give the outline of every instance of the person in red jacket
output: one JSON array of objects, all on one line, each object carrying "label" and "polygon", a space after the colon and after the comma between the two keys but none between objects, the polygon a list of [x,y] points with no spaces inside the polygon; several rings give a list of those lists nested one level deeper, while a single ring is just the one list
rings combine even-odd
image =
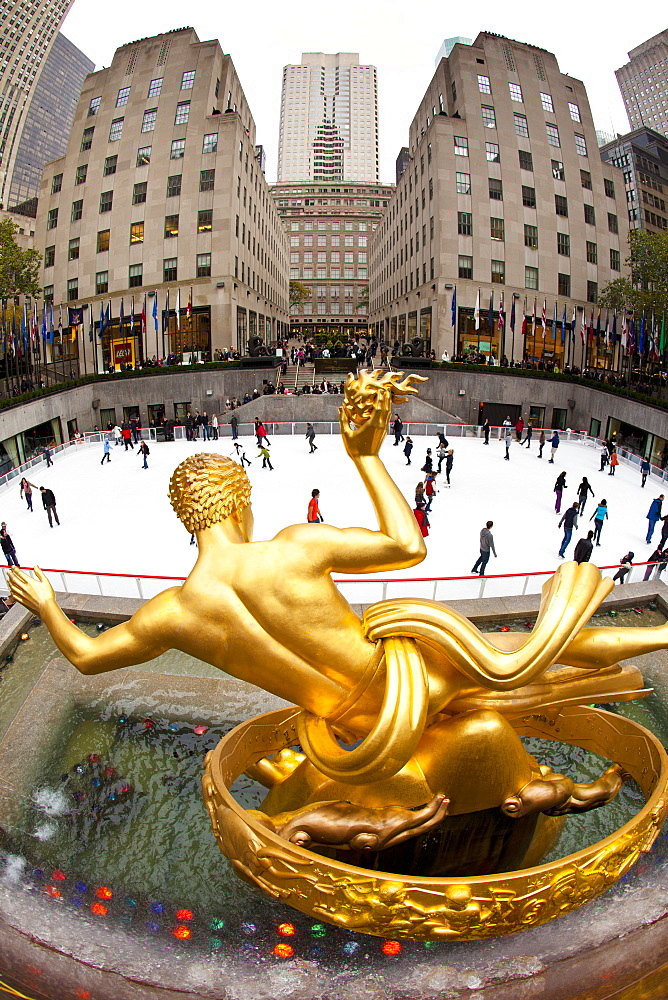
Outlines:
[{"label": "person in red jacket", "polygon": [[423,537],[427,537],[429,533],[429,528],[430,526],[428,518],[424,508],[424,502],[418,501],[417,505],[413,512],[419,526]]},{"label": "person in red jacket", "polygon": [[320,491],[316,489],[312,490],[311,499],[308,504],[307,519],[307,523],[320,523],[324,520],[319,508],[319,501]]}]

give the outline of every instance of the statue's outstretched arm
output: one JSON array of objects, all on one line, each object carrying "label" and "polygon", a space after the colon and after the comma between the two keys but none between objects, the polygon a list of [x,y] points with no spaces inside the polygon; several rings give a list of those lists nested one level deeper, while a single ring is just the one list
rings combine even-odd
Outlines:
[{"label": "statue's outstretched arm", "polygon": [[8,574],[11,594],[18,601],[41,618],[63,655],[83,674],[95,674],[144,662],[154,658],[171,647],[172,623],[178,590],[165,591],[142,606],[129,621],[118,625],[93,638],[86,635],[70,621],[57,604],[52,586],[42,571],[35,565],[33,578],[23,570],[15,569]]}]

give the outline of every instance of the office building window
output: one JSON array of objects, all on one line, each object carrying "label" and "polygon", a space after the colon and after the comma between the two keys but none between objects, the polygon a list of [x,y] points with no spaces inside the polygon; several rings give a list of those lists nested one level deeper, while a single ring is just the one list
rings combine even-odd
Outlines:
[{"label": "office building window", "polygon": [[617,215],[612,213],[608,213],[608,226],[611,233],[617,234],[619,231],[618,223],[618,219]]},{"label": "office building window", "polygon": [[584,206],[584,215],[585,223],[592,225],[595,225],[596,223],[594,206],[586,204]]},{"label": "office building window", "polygon": [[495,200],[503,200],[503,196],[502,183],[501,179],[493,178],[488,178],[489,188],[489,198]]},{"label": "office building window", "polygon": [[213,213],[212,209],[198,210],[197,231],[199,233],[211,232],[212,228],[212,219]]},{"label": "office building window", "polygon": [[541,103],[543,110],[548,111],[546,112],[554,113],[553,101],[551,95],[546,93],[541,92],[540,95]]},{"label": "office building window", "polygon": [[587,281],[587,301],[591,303],[596,304],[598,300],[598,283],[594,281]]},{"label": "office building window", "polygon": [[177,258],[167,258],[163,260],[163,281],[167,282],[176,281],[177,279]]},{"label": "office building window", "polygon": [[45,248],[44,257],[44,266],[45,268],[54,266],[55,262],[55,245],[53,245]]},{"label": "office building window", "polygon": [[534,249],[538,249],[538,230],[536,226],[524,224],[524,245],[529,248]]},{"label": "office building window", "polygon": [[68,251],[68,259],[70,261],[79,259],[80,251],[80,240],[78,237],[69,240]]},{"label": "office building window", "polygon": [[568,217],[568,201],[566,197],[561,195],[555,195],[555,211],[558,216]]},{"label": "office building window", "polygon": [[566,297],[570,297],[571,293],[571,278],[570,274],[558,273],[558,295]]},{"label": "office building window", "polygon": [[519,164],[521,169],[529,171],[533,171],[533,161],[531,152],[523,150],[519,150]]},{"label": "office building window", "polygon": [[616,271],[620,271],[621,264],[620,259],[620,252],[614,249],[610,249],[610,269]]},{"label": "office building window", "polygon": [[574,133],[575,144],[577,153],[583,156],[587,156],[587,149],[585,137],[582,134]]},{"label": "office building window", "polygon": [[164,236],[166,238],[178,237],[179,227],[179,214],[175,215],[170,215],[165,217]]},{"label": "office building window", "polygon": [[564,256],[570,256],[570,239],[569,234],[557,233],[557,253]]},{"label": "office building window", "polygon": [[531,266],[525,266],[525,289],[536,290],[539,288],[539,273],[538,268]]},{"label": "office building window", "polygon": [[551,160],[552,173],[554,180],[565,181],[565,173],[563,161]]},{"label": "office building window", "polygon": [[109,135],[109,142],[117,141],[121,138],[124,120],[123,117],[112,120]]},{"label": "office building window", "polygon": [[110,230],[97,231],[97,252],[106,252],[109,250],[110,236]]},{"label": "office building window", "polygon": [[607,197],[614,198],[615,194],[614,184],[612,180],[604,177],[604,190]]},{"label": "office building window", "polygon": [[132,203],[136,205],[145,203],[147,195],[147,182],[142,182],[134,183]]},{"label": "office building window", "polygon": [[178,159],[184,157],[185,147],[185,139],[176,139],[171,142],[170,159]]},{"label": "office building window", "polygon": [[517,113],[514,113],[514,121],[516,134],[522,137],[528,137],[529,135],[527,119],[525,115]]},{"label": "office building window", "polygon": [[586,258],[588,263],[596,264],[598,263],[597,248],[597,244],[593,242],[586,241]]},{"label": "office building window", "polygon": [[117,163],[117,155],[116,154],[106,157],[105,159],[103,171],[103,176],[108,176],[116,173]]},{"label": "office building window", "polygon": [[128,287],[137,287],[142,285],[143,281],[143,264],[139,263],[140,264],[134,264],[129,266],[128,280]]},{"label": "office building window", "polygon": [[91,99],[88,110],[88,117],[97,115],[101,102],[101,96],[98,96]]},{"label": "office building window", "polygon": [[504,218],[491,217],[490,222],[490,231],[491,239],[497,241],[504,241],[505,239]]},{"label": "office building window", "polygon": [[214,190],[215,174],[215,169],[206,169],[201,171],[200,172],[200,185],[199,187],[200,191]]},{"label": "office building window", "polygon": [[178,125],[187,123],[189,118],[190,105],[190,101],[185,101],[177,103],[174,124]]},{"label": "office building window", "polygon": [[104,270],[96,273],[95,286],[96,294],[103,294],[108,292],[108,271]]},{"label": "office building window", "polygon": [[195,75],[195,71],[185,71],[182,76],[181,86],[181,90],[192,89],[194,84]]},{"label": "office building window", "polygon": [[560,146],[559,132],[557,126],[550,123],[546,123],[546,127],[548,143],[553,146],[558,147]]},{"label": "office building window", "polygon": [[491,106],[482,105],[482,116],[483,126],[489,128],[496,128],[495,109]]},{"label": "office building window", "polygon": [[471,236],[472,234],[472,213],[458,212],[458,235]]},{"label": "office building window", "polygon": [[67,301],[76,301],[78,298],[78,279],[77,277],[67,280]]},{"label": "office building window", "polygon": [[181,190],[182,174],[177,175],[172,175],[168,177],[167,184],[166,197],[175,197],[180,196]]},{"label": "office building window", "polygon": [[129,97],[130,91],[130,87],[123,87],[118,92],[116,103],[116,107],[127,105]]},{"label": "office building window", "polygon": [[491,260],[491,279],[492,283],[505,284],[505,262],[498,260]]},{"label": "office building window", "polygon": [[54,298],[54,287],[51,283],[51,285],[45,285],[43,291],[43,297],[45,302],[52,303]]},{"label": "office building window", "polygon": [[466,137],[454,136],[454,149],[455,155],[464,156],[468,156],[468,138]]},{"label": "office building window", "polygon": [[147,95],[148,98],[155,97],[159,96],[161,92],[163,82],[163,78],[154,78],[150,83]]},{"label": "office building window", "polygon": [[105,213],[111,211],[112,207],[113,197],[113,191],[107,191],[100,194],[99,210],[100,213]]},{"label": "office building window", "polygon": [[576,122],[581,122],[581,117],[579,107],[576,103],[568,102],[568,106],[571,119]]},{"label": "office building window", "polygon": [[581,184],[584,189],[592,190],[592,181],[590,172],[582,169],[580,170],[581,178]]},{"label": "office building window", "polygon": [[73,222],[80,221],[82,217],[83,211],[83,199],[72,201],[71,212],[71,221]]},{"label": "office building window", "polygon": [[203,253],[201,254],[197,254],[196,259],[196,276],[200,277],[211,276],[211,253]]},{"label": "office building window", "polygon": [[86,180],[88,167],[86,163],[77,167],[75,177],[75,185],[83,184]]},{"label": "office building window", "polygon": [[94,125],[85,129],[82,134],[81,151],[85,151],[90,149],[92,145],[93,136],[94,132]]},{"label": "office building window", "polygon": [[478,74],[477,78],[478,80],[479,90],[481,93],[490,94],[491,90],[490,78],[485,75]]},{"label": "office building window", "polygon": [[458,262],[458,277],[464,279],[473,279],[473,260],[472,256],[459,255]]},{"label": "office building window", "polygon": [[500,162],[500,152],[498,144],[491,142],[486,142],[485,146],[486,150],[486,157],[487,161],[492,162]]},{"label": "office building window", "polygon": [[62,188],[62,183],[63,175],[64,174],[60,173],[53,176],[52,181],[51,192],[52,194],[59,193]]},{"label": "office building window", "polygon": [[157,108],[144,110],[142,122],[141,132],[145,133],[154,130],[157,116]]},{"label": "office building window", "polygon": [[456,172],[456,187],[457,193],[466,194],[471,194],[471,175],[468,173],[460,172]]},{"label": "office building window", "polygon": [[509,91],[511,100],[521,103],[523,102],[523,98],[522,93],[521,86],[517,84],[509,82]]},{"label": "office building window", "polygon": [[218,132],[207,134],[203,136],[203,145],[202,152],[203,154],[214,153],[217,151],[218,139]]},{"label": "office building window", "polygon": [[132,223],[130,233],[130,244],[144,243],[144,221]]},{"label": "office building window", "polygon": [[149,164],[151,159],[152,146],[149,145],[139,148],[137,153],[136,166],[139,167]]}]

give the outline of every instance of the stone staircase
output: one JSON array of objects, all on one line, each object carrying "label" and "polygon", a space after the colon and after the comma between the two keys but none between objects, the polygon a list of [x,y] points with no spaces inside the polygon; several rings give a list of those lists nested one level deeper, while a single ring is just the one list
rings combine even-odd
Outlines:
[{"label": "stone staircase", "polygon": [[286,373],[282,380],[287,389],[291,391],[300,390],[306,385],[313,386],[315,382],[315,367],[313,363],[307,362],[300,364],[288,364]]}]

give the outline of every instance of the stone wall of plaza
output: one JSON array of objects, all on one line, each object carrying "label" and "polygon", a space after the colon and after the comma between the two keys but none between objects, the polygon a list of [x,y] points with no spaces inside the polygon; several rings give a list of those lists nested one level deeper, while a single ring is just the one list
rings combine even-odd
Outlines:
[{"label": "stone wall of plaza", "polygon": [[[259,332],[275,339],[288,319],[287,239],[258,160],[254,122],[232,62],[216,41],[200,42],[192,29],[181,29],[120,47],[109,68],[88,76],[79,102],[66,156],[47,165],[43,177],[35,245],[46,255],[41,283],[56,307],[61,303],[91,306],[94,321],[99,321],[100,305],[111,300],[112,325],[101,342],[105,360],[115,360],[115,346],[131,342],[131,361],[156,353],[154,336],[146,343],[119,331],[120,299],[127,318],[133,296],[137,314],[147,298],[148,328],[152,332],[153,293],[157,295],[159,322],[169,293],[169,333],[158,346],[160,355],[194,346],[204,350],[245,345],[248,337]],[[182,312],[179,331],[174,312],[177,288]],[[187,323],[185,312],[191,289],[193,316]]]},{"label": "stone wall of plaza", "polygon": [[394,190],[394,185],[364,184],[344,181],[329,184],[308,182],[273,185],[272,192],[278,211],[288,232],[290,261],[289,270],[290,280],[298,280],[310,290],[312,296],[300,307],[292,307],[290,325],[291,333],[300,335],[325,334],[334,340],[366,331],[368,321],[369,257],[373,234],[387,208]]},{"label": "stone wall of plaza", "polygon": [[[555,301],[559,323],[565,306],[569,324],[575,307],[578,332],[584,315],[588,323],[599,293],[608,281],[623,274],[628,225],[623,174],[613,164],[602,163],[584,84],[560,72],[555,56],[545,50],[482,32],[471,46],[456,44],[449,58],[440,62],[410,128],[408,164],[374,238],[371,257],[370,322],[381,336],[404,343],[419,337],[440,356],[445,348],[451,355],[472,347],[499,356],[502,351],[498,329],[498,306],[502,296],[507,326],[513,301],[516,307],[515,357],[522,359],[524,345],[520,333],[524,303],[530,315],[536,298],[538,325],[536,337],[527,339],[526,354],[566,362],[560,336],[553,337],[552,322]],[[474,330],[473,311],[479,291],[481,308],[480,331]],[[588,360],[610,366],[615,360],[601,348],[601,355]],[[494,332],[487,327],[490,295],[494,296]],[[453,288],[457,288],[457,315],[454,329],[451,317]],[[545,301],[547,321],[544,339],[540,319]],[[508,336],[503,348],[510,357],[511,342]]]}]

